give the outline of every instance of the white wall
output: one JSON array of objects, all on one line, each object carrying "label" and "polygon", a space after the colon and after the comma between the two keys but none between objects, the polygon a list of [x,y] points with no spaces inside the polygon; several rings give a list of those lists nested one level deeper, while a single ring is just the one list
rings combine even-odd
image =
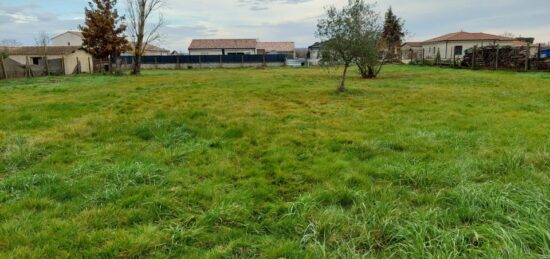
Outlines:
[{"label": "white wall", "polygon": [[82,46],[83,43],[82,38],[71,33],[66,32],[56,37],[51,40],[52,46]]},{"label": "white wall", "polygon": [[[190,55],[222,55],[222,49],[190,49],[189,52]],[[243,53],[247,55],[257,54],[256,49],[225,49],[225,55],[227,55],[233,53]]]},{"label": "white wall", "polygon": [[440,53],[441,59],[452,59],[454,54],[455,46],[462,46],[462,52],[460,55],[456,55],[457,58],[463,58],[465,50],[472,48],[477,45],[479,47],[498,45],[503,46],[511,46],[513,41],[497,41],[491,40],[493,41],[452,41],[446,42],[428,43],[423,45],[424,53],[426,59],[436,59],[438,49]]}]

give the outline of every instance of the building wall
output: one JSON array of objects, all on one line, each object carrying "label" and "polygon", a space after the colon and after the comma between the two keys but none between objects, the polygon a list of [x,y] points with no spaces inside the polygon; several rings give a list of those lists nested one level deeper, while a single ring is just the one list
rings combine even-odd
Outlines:
[{"label": "building wall", "polygon": [[[222,55],[222,49],[189,49],[189,54],[192,55]],[[227,55],[233,53],[243,53],[246,55],[253,55],[257,53],[255,49],[225,49],[225,54]]]},{"label": "building wall", "polygon": [[81,38],[71,33],[65,33],[51,40],[52,46],[82,46],[83,42]]},{"label": "building wall", "polygon": [[499,45],[502,46],[511,46],[513,41],[496,41],[492,40],[490,41],[451,41],[447,42],[427,43],[423,45],[425,59],[436,59],[437,51],[439,50],[442,59],[452,59],[454,54],[455,46],[462,46],[462,53],[455,56],[458,58],[463,58],[465,50],[472,48],[477,45],[479,47]]}]

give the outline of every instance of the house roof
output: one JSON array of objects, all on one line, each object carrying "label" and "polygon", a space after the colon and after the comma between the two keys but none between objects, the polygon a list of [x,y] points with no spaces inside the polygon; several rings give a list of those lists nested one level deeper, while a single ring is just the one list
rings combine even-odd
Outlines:
[{"label": "house roof", "polygon": [[317,42],[312,45],[308,47],[308,49],[315,48],[321,48],[323,44],[322,42]]},{"label": "house roof", "polygon": [[[23,47],[7,48],[8,55],[14,55],[12,56],[23,55],[44,55],[44,47],[38,47]],[[45,54],[48,55],[65,55],[73,53],[82,48],[79,46],[47,46]]]},{"label": "house roof", "polygon": [[265,50],[267,52],[294,52],[295,50],[295,46],[294,42],[257,42],[257,44],[256,48],[259,49]]},{"label": "house roof", "polygon": [[438,37],[425,41],[424,43],[444,42],[447,41],[472,41],[487,40],[510,41],[514,41],[515,39],[507,37],[489,34],[483,33],[456,32],[455,33],[451,33]]},{"label": "house roof", "polygon": [[233,49],[255,49],[257,45],[257,39],[195,39],[190,43],[189,49],[218,49],[222,48]]},{"label": "house roof", "polygon": [[77,31],[68,31],[66,32],[65,32],[53,37],[52,39],[54,39],[61,36],[65,34],[71,34],[81,38],[83,38],[83,34],[81,32]]},{"label": "house roof", "polygon": [[418,48],[422,47],[422,42],[407,42],[402,45],[402,46],[409,45],[407,46],[414,47],[420,47]]},{"label": "house roof", "polygon": [[528,46],[528,43],[523,41],[516,40],[512,42],[512,46]]},{"label": "house roof", "polygon": [[[169,52],[171,51],[166,49],[150,44],[149,43],[146,47],[145,51],[149,51],[154,52],[152,51],[161,52]],[[131,42],[130,45],[131,48],[134,49],[135,49],[134,43]]]}]

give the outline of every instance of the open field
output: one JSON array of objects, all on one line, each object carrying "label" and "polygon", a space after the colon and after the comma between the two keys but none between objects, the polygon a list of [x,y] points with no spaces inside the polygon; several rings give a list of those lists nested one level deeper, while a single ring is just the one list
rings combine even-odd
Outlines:
[{"label": "open field", "polygon": [[350,92],[336,95],[337,74],[320,69],[233,69],[170,71],[146,71],[143,77],[84,76],[0,81],[0,257],[133,257],[144,256],[171,257],[264,257],[268,258],[377,257],[550,257],[550,74],[472,71],[389,65],[377,81],[361,81],[355,73],[348,82]]}]

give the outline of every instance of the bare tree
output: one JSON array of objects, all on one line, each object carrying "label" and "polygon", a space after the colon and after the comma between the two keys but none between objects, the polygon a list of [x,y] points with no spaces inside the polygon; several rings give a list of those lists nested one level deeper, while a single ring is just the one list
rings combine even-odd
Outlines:
[{"label": "bare tree", "polygon": [[35,40],[36,46],[40,47],[42,49],[43,57],[43,61],[45,65],[45,69],[46,73],[50,71],[49,70],[47,59],[47,49],[50,43],[50,38],[48,34],[44,32],[40,32],[38,36],[35,37]]},{"label": "bare tree", "polygon": [[0,41],[0,46],[2,49],[1,54],[0,52],[0,57],[5,58],[9,57],[8,56],[9,51],[7,50],[10,48],[16,47],[20,47],[22,44],[16,40],[12,39],[5,39]]},{"label": "bare tree", "polygon": [[158,15],[158,21],[155,23],[150,23],[153,14],[160,9],[163,4],[163,0],[127,0],[127,12],[129,23],[129,29],[134,45],[134,53],[135,59],[132,74],[138,76],[141,72],[141,59],[144,52],[148,45],[153,42],[159,40],[161,36],[159,30],[164,24],[164,20],[161,14]]}]

